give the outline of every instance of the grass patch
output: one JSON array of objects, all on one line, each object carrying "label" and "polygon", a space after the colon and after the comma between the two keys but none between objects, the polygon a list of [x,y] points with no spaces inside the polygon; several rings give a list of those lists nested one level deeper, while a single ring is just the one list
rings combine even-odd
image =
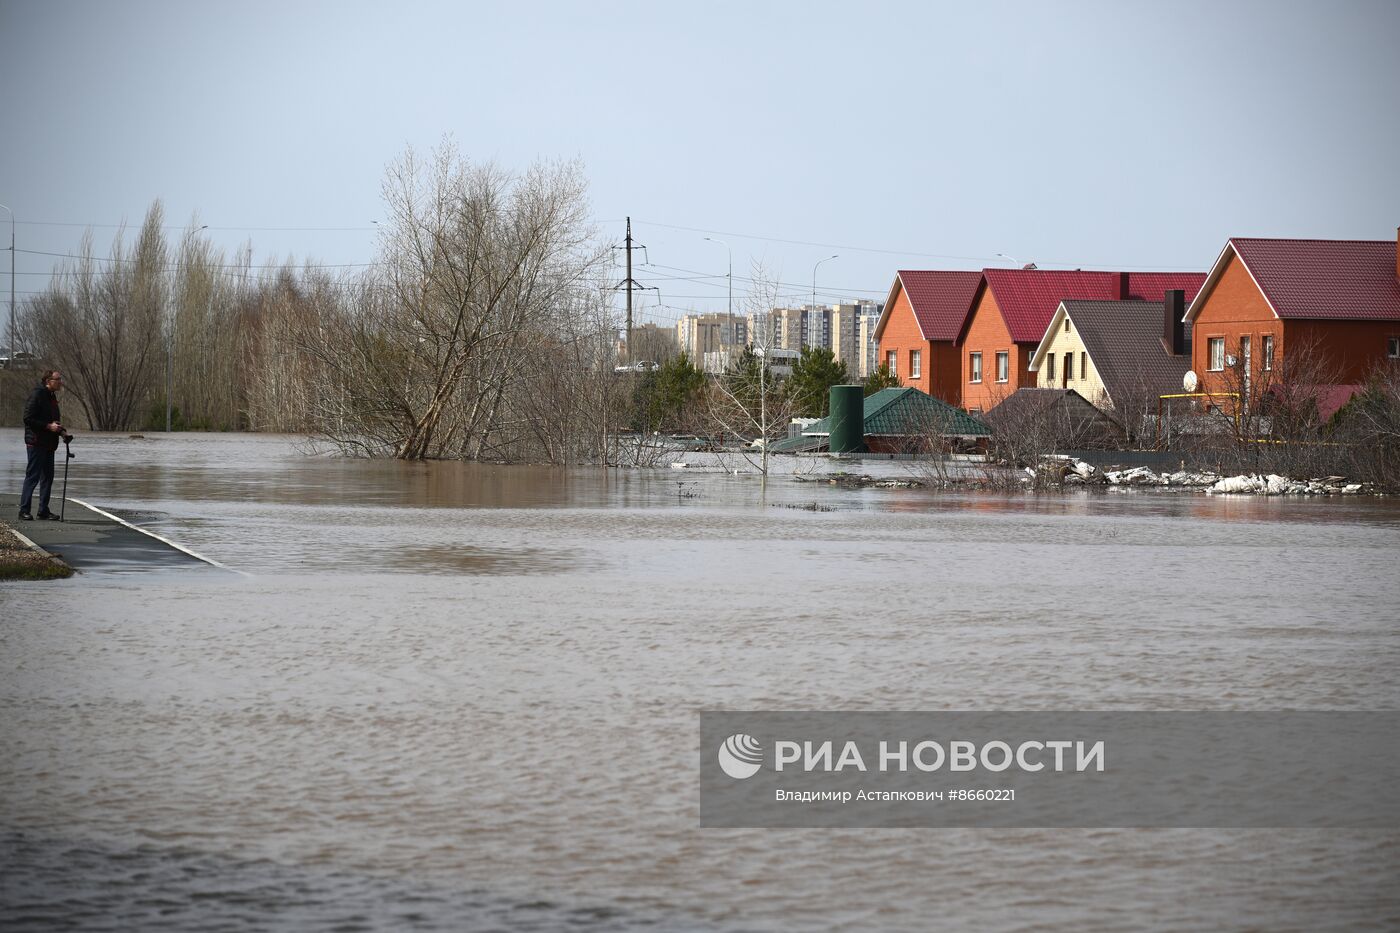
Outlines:
[{"label": "grass patch", "polygon": [[21,541],[4,522],[0,522],[0,580],[43,580],[68,578],[74,574],[73,569],[58,557],[33,550]]},{"label": "grass patch", "polygon": [[29,558],[12,559],[10,555],[0,555],[0,580],[38,580],[61,579],[70,577],[75,573],[71,567],[56,557],[44,557],[30,552]]}]

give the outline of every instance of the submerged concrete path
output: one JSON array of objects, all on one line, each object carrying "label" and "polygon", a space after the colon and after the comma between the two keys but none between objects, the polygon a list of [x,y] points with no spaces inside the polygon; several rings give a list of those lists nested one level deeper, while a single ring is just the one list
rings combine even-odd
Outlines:
[{"label": "submerged concrete path", "polygon": [[[77,571],[123,572],[188,568],[207,568],[230,569],[157,534],[132,524],[94,505],[68,496],[63,522],[46,520],[22,521],[17,519],[18,495],[0,493],[0,509],[4,509],[5,521],[18,532],[49,553],[60,557]],[[60,505],[56,496],[52,505]]]}]

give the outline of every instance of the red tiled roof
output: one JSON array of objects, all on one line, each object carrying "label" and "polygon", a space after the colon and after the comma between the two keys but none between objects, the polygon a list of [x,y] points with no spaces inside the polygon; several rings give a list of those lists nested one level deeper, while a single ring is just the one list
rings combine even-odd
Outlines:
[{"label": "red tiled roof", "polygon": [[1086,299],[1109,300],[1118,298],[1118,274],[1109,272],[992,269],[983,270],[988,286],[1008,328],[1013,342],[1039,342],[1062,299]]},{"label": "red tiled roof", "polygon": [[926,340],[952,341],[957,339],[971,309],[973,299],[982,279],[982,272],[955,271],[900,270],[897,275]]},{"label": "red tiled roof", "polygon": [[[1067,299],[1094,300],[1119,300],[1120,276],[1119,272],[997,269],[988,268],[983,272],[1014,343],[1039,343],[1060,302]],[[1176,288],[1185,290],[1187,304],[1192,300],[1206,278],[1204,273],[1128,273],[1128,298],[1162,302],[1165,290]]]},{"label": "red tiled roof", "polygon": [[1130,272],[1129,277],[1129,298],[1157,302],[1163,301],[1165,292],[1169,290],[1183,290],[1186,307],[1191,303],[1205,282],[1206,273],[1190,272]]},{"label": "red tiled roof", "polygon": [[1367,241],[1231,238],[1227,248],[1232,247],[1280,318],[1309,319],[1400,320],[1400,284],[1397,280],[1396,240]]}]

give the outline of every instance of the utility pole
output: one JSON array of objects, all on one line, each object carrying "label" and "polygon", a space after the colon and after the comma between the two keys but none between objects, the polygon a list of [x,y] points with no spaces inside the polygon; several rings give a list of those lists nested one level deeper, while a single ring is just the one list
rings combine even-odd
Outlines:
[{"label": "utility pole", "polygon": [[632,364],[633,348],[633,289],[635,284],[632,274],[632,239],[630,217],[628,215],[626,223],[626,235],[625,239],[627,276],[626,280],[627,290],[626,298],[627,354],[627,362]]},{"label": "utility pole", "polygon": [[5,366],[14,369],[18,361],[15,337],[15,222],[13,210],[1,204],[0,209],[7,211],[10,215],[11,222],[10,267],[10,292],[8,350],[9,356]]},{"label": "utility pole", "polygon": [[633,290],[642,288],[633,277],[632,268],[632,254],[634,247],[634,243],[632,235],[630,216],[626,220],[625,250],[626,254],[626,278],[616,288],[626,288],[626,361],[629,365],[634,362],[633,357]]}]

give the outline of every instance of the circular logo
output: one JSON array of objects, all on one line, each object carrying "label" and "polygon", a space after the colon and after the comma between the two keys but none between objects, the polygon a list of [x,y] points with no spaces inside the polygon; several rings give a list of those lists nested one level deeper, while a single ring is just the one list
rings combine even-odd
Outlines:
[{"label": "circular logo", "polygon": [[721,746],[718,755],[718,762],[725,774],[734,779],[745,779],[751,777],[761,769],[763,758],[763,746],[754,738],[748,734],[737,733],[728,737]]}]

